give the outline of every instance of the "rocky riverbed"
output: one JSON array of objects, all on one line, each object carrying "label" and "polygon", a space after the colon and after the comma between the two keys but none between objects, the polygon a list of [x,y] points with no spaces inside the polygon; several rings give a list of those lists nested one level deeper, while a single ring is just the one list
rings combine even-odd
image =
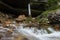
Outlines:
[{"label": "rocky riverbed", "polygon": [[[59,25],[55,25],[55,27],[50,26],[48,23],[49,23],[48,20],[49,19],[43,18],[40,20],[38,18],[26,17],[24,16],[26,15],[21,15],[17,17],[19,18],[14,18],[14,19],[10,17],[7,15],[5,15],[1,14],[0,17],[1,15],[0,20],[0,40],[60,40],[60,33],[59,29],[60,31],[59,27],[60,29]],[[38,20],[37,21],[37,19],[38,19]]]}]

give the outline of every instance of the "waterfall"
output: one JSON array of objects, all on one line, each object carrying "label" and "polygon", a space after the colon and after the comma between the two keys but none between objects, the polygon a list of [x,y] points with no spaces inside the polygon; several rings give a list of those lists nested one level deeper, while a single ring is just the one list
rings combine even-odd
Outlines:
[{"label": "waterfall", "polygon": [[40,29],[41,30],[34,28],[30,28],[28,27],[24,28],[21,24],[21,26],[17,28],[18,32],[21,34],[26,36],[26,38],[28,38],[30,40],[60,40],[60,32],[57,32],[52,29],[53,28],[47,28],[51,31],[53,32],[49,34],[48,34],[46,30]]},{"label": "waterfall", "polygon": [[30,17],[31,15],[31,10],[30,3],[28,3],[28,11]]}]

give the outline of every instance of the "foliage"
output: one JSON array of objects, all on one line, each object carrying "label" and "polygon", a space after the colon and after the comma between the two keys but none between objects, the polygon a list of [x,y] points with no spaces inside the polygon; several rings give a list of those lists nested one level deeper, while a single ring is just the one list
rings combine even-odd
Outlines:
[{"label": "foliage", "polygon": [[47,10],[45,11],[40,15],[36,17],[37,23],[38,21],[41,25],[41,23],[44,24],[48,24],[49,23],[48,19],[48,15],[51,13],[54,13],[59,9],[60,9],[60,8],[56,8],[58,9],[53,10]]},{"label": "foliage", "polygon": [[59,8],[60,6],[58,4],[59,0],[48,0],[48,8],[49,10],[53,10]]},{"label": "foliage", "polygon": [[32,18],[30,17],[26,17],[28,18],[24,21],[27,23],[31,22],[32,20]]}]

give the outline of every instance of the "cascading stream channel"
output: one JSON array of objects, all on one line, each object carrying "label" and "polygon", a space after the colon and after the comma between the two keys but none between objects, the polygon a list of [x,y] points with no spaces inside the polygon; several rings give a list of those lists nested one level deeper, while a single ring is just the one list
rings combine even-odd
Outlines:
[{"label": "cascading stream channel", "polygon": [[21,34],[26,36],[26,38],[28,38],[30,40],[60,40],[60,32],[58,31],[53,30],[52,28],[48,28],[48,30],[49,30],[53,33],[48,34],[46,30],[41,29],[39,30],[35,28],[30,28],[28,27],[24,28],[23,25],[20,25],[17,29],[17,31]]}]

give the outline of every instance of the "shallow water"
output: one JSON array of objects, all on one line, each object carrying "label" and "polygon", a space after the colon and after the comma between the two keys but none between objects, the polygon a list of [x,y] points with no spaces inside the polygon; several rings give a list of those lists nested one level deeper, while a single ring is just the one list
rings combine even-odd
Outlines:
[{"label": "shallow water", "polygon": [[49,33],[45,30],[41,29],[39,30],[35,28],[28,28],[30,27],[23,28],[23,26],[21,26],[17,29],[19,33],[26,36],[26,38],[28,38],[30,40],[60,40],[60,32],[58,31],[53,30],[52,28],[48,28],[48,30],[49,30],[53,33],[47,34]]},{"label": "shallow water", "polygon": [[[22,35],[25,36],[26,38],[30,40],[60,40],[60,32],[59,31],[55,31],[55,30],[49,27],[48,30],[52,32],[50,34],[45,29],[41,29],[40,30],[36,28],[33,27],[29,28],[29,27],[23,27],[23,24],[18,27],[14,31],[12,35],[16,36],[16,35],[18,35],[18,34],[16,34],[17,33],[17,31]],[[13,40],[14,39],[13,36],[12,36],[12,38],[9,37],[9,39],[6,38],[5,33],[9,30],[8,28],[3,28],[3,27],[0,27],[0,34],[2,34],[3,33],[4,37],[2,38],[3,40],[10,40],[10,39]],[[14,25],[15,27],[17,26]],[[4,32],[4,33],[3,32]],[[16,32],[16,33],[15,33]]]}]

